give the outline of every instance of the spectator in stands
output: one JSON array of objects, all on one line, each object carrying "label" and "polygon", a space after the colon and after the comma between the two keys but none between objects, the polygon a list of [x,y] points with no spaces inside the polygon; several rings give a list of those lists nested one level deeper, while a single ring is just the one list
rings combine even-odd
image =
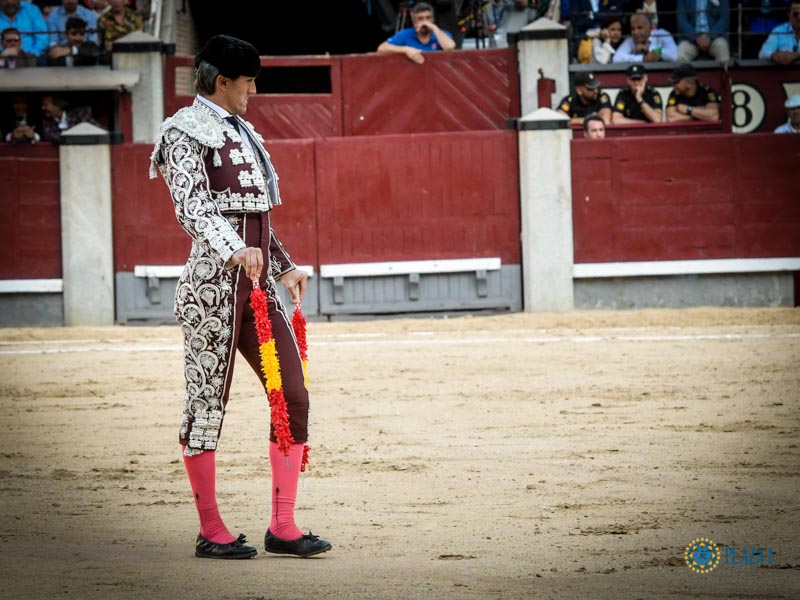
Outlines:
[{"label": "spectator in stands", "polygon": [[125,0],[110,0],[110,8],[98,21],[98,28],[102,42],[106,51],[111,53],[113,43],[120,38],[132,32],[142,30],[143,22],[142,16],[135,12],[127,6]]},{"label": "spectator in stands", "polygon": [[776,63],[786,65],[796,62],[800,57],[800,0],[793,0],[789,7],[789,21],[776,27],[764,43],[759,54],[759,58],[771,60]]},{"label": "spectator in stands", "polygon": [[686,122],[696,120],[715,122],[719,120],[720,97],[718,93],[714,90],[697,80],[695,68],[691,64],[685,63],[678,66],[668,79],[673,85],[673,89],[668,99],[666,113],[668,122]]},{"label": "spectator in stands", "polygon": [[40,141],[40,136],[35,130],[36,127],[30,114],[28,100],[24,94],[15,94],[12,98],[12,113],[10,119],[4,121],[4,125],[3,129],[6,133],[3,139],[7,142],[14,143],[35,143]]},{"label": "spectator in stands", "polygon": [[38,7],[28,2],[22,2],[18,0],[0,0],[0,30],[13,27],[23,32],[21,49],[36,56],[38,56],[44,52],[48,44],[47,25]]},{"label": "spectator in stands", "polygon": [[94,125],[99,125],[92,117],[91,109],[87,107],[79,107],[71,108],[69,102],[62,97],[47,95],[42,97],[41,107],[44,114],[42,129],[42,139],[56,143],[60,142],[61,132],[86,121]]},{"label": "spectator in stands", "polygon": [[577,38],[578,42],[576,55],[579,63],[588,64],[591,60],[594,37],[598,36],[603,27],[605,20],[613,15],[621,16],[623,12],[623,0],[571,0],[569,6],[569,15],[573,30],[573,35]]},{"label": "spectator in stands", "polygon": [[598,113],[594,113],[587,115],[583,122],[584,138],[593,140],[605,138],[606,128],[606,124],[603,118]]},{"label": "spectator in stands", "polygon": [[38,6],[45,19],[56,10],[60,7],[62,3],[61,0],[32,0],[32,3]]},{"label": "spectator in stands", "polygon": [[657,123],[663,122],[663,103],[659,92],[647,84],[647,73],[643,64],[634,63],[629,66],[626,72],[628,87],[618,93],[613,107],[612,121],[613,125],[624,124]]},{"label": "spectator in stands", "polygon": [[98,16],[98,18],[110,10],[110,8],[108,0],[87,0],[83,3]]},{"label": "spectator in stands", "polygon": [[775,129],[773,133],[800,133],[800,94],[795,94],[788,98],[784,105],[786,109],[788,118],[787,122]]},{"label": "spectator in stands", "polygon": [[744,34],[742,41],[741,56],[746,59],[757,58],[762,46],[774,28],[784,23],[786,13],[789,9],[790,0],[743,0],[742,5],[743,28]]},{"label": "spectator in stands", "polygon": [[0,52],[0,68],[6,68],[10,69],[36,66],[37,59],[36,56],[21,49],[21,44],[22,38],[19,30],[13,27],[10,27],[3,30],[0,34],[2,41],[2,49]]},{"label": "spectator in stands", "polygon": [[677,17],[679,40],[679,62],[688,62],[696,59],[709,57],[719,62],[727,63],[730,59],[730,52],[728,40],[728,34],[730,19],[729,0],[677,0]]},{"label": "spectator in stands", "polygon": [[597,36],[592,39],[592,62],[599,64],[608,64],[612,62],[614,55],[622,42],[623,18],[619,15],[612,15],[605,20],[602,28]]},{"label": "spectator in stands", "polygon": [[558,111],[570,117],[572,124],[583,124],[585,117],[592,113],[598,113],[606,124],[610,123],[612,110],[609,95],[600,91],[600,82],[592,72],[580,72],[575,75],[575,94],[564,97],[559,104]]},{"label": "spectator in stands", "polygon": [[54,46],[48,51],[46,60],[48,66],[90,66],[99,64],[101,57],[101,50],[97,44],[86,39],[86,22],[80,18],[72,17],[66,21],[66,43]]},{"label": "spectator in stands", "polygon": [[422,52],[442,50],[449,51],[455,49],[455,43],[450,33],[441,29],[435,24],[432,5],[422,2],[414,4],[412,10],[412,23],[413,27],[404,29],[400,31],[378,46],[377,52],[381,54],[404,54],[410,61],[420,64],[425,62]]},{"label": "spectator in stands", "polygon": [[625,39],[614,55],[613,62],[618,63],[643,62],[655,62],[662,61],[675,62],[678,57],[678,48],[669,32],[665,30],[653,28],[649,16],[642,13],[632,15],[630,22],[631,35]]},{"label": "spectator in stands", "polygon": [[86,24],[85,29],[89,30],[85,36],[86,41],[98,43],[98,39],[96,31],[97,27],[97,15],[91,10],[78,4],[78,0],[62,0],[62,5],[47,18],[48,29],[50,33],[49,40],[49,47],[62,46],[68,45],[67,38],[68,20],[76,18],[82,19]]}]

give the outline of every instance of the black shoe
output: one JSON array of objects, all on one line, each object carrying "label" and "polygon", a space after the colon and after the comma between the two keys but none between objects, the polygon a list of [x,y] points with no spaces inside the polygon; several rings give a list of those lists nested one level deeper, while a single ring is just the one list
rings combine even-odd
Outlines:
[{"label": "black shoe", "polygon": [[251,558],[257,554],[257,550],[254,546],[245,545],[246,539],[245,534],[240,534],[236,541],[229,543],[223,544],[211,542],[198,533],[195,556],[200,558],[223,559],[247,559]]},{"label": "black shoe", "polygon": [[308,557],[329,551],[332,547],[330,543],[312,534],[303,535],[299,538],[294,540],[284,540],[273,535],[268,528],[265,537],[265,548],[267,552],[279,554],[288,554],[303,557]]}]

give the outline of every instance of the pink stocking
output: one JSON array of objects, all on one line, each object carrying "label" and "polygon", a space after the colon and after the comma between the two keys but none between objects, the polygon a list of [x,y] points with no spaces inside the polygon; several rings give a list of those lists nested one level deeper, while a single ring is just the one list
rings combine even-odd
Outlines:
[{"label": "pink stocking", "polygon": [[225,544],[230,543],[237,539],[228,531],[220,516],[216,499],[215,484],[215,451],[204,451],[198,455],[192,456],[183,455],[183,459],[193,493],[201,525],[200,530],[201,535],[208,540],[215,543]]},{"label": "pink stocking", "polygon": [[274,536],[286,540],[294,540],[299,538],[303,535],[301,530],[296,526],[294,519],[294,509],[303,454],[304,444],[294,444],[290,446],[289,456],[287,458],[278,448],[278,443],[270,442],[269,456],[272,473],[272,515],[269,529]]}]

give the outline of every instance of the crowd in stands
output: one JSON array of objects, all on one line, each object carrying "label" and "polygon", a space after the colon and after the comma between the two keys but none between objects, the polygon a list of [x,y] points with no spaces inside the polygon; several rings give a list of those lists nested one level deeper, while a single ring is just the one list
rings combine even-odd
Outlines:
[{"label": "crowd in stands", "polygon": [[[78,67],[110,64],[114,42],[131,32],[142,30],[144,22],[143,12],[150,11],[147,5],[138,6],[128,0],[36,0],[32,2],[17,0],[0,0],[0,70],[42,67]],[[90,106],[72,105],[67,96],[58,94],[34,95],[16,93],[8,96],[5,104],[0,111],[0,140],[13,143],[59,142],[62,131],[85,121],[96,125]]]},{"label": "crowd in stands", "polygon": [[52,94],[48,93],[32,95],[24,93],[15,93],[10,96],[10,107],[5,107],[0,113],[0,130],[3,141],[13,143],[60,142],[62,132],[80,123],[101,124],[96,121],[89,106],[75,104],[63,94]]},{"label": "crowd in stands", "polygon": [[144,21],[143,16],[131,7],[129,0],[86,0],[82,3],[77,0],[38,0],[31,2],[16,0],[0,0],[0,34],[2,38],[2,50],[0,54],[0,68],[9,69],[38,66],[57,66],[72,67],[110,64],[110,55],[115,41],[127,34],[142,29]]},{"label": "crowd in stands", "polygon": [[[588,117],[607,125],[692,121],[719,121],[720,94],[697,80],[692,61],[707,59],[726,64],[731,58],[732,25],[730,0],[560,0],[561,18],[572,32],[573,61],[583,63],[627,65],[627,85],[613,102],[600,88],[600,81],[592,72],[578,72],[574,78],[574,93],[563,97],[557,108],[576,125],[585,125]],[[133,9],[134,0],[0,0],[0,70],[43,66],[68,67],[109,64],[114,41],[143,27],[143,14]],[[735,7],[745,28],[734,36],[739,57],[758,58],[785,65],[800,62],[800,0],[741,0]],[[424,52],[453,50],[458,46],[451,32],[437,25],[432,4],[415,1],[411,10],[411,27],[399,31],[376,48],[381,54],[400,54],[417,64],[425,63]],[[14,98],[12,118],[0,126],[3,140],[15,142],[58,141],[61,131],[74,124],[75,119],[88,120],[92,118],[57,96],[42,98],[42,121],[38,129],[31,125],[22,98]],[[666,102],[648,83],[646,65],[659,62],[678,63],[669,80],[673,88]],[[559,0],[542,0],[533,11],[526,0],[506,0],[518,14],[523,10],[535,16],[554,16],[545,10],[548,4]],[[797,98],[787,100],[788,131],[796,131],[798,116]]]},{"label": "crowd in stands", "polygon": [[785,64],[797,60],[800,37],[800,3],[789,0],[742,0],[733,5],[727,0],[561,0],[561,18],[571,31],[571,44],[573,61],[584,64],[599,64],[637,62],[687,62],[706,59],[725,63],[734,55],[742,59],[770,59]]},{"label": "crowd in stands", "polygon": [[[602,64],[617,63],[627,65],[627,88],[620,92],[612,105],[609,95],[600,89],[600,82],[593,72],[576,72],[573,81],[574,93],[564,97],[556,108],[569,117],[572,125],[583,125],[586,139],[604,138],[606,125],[621,124],[706,121],[714,123],[720,120],[720,93],[699,81],[692,61],[705,58],[725,65],[731,60],[730,39],[731,8],[728,0],[661,0],[660,6],[657,0],[562,0],[561,5],[578,42],[574,45],[576,62]],[[759,0],[758,12],[751,11],[746,21],[753,30],[747,40],[751,43],[762,33],[757,57],[783,64],[790,64],[799,60],[798,45],[800,41],[800,0]],[[412,8],[412,27],[403,29],[379,45],[377,52],[383,54],[400,54],[419,64],[426,62],[422,53],[453,50],[456,46],[451,34],[436,26],[433,6],[419,1]],[[678,63],[668,80],[673,87],[665,106],[658,91],[648,85],[646,63]],[[778,11],[786,11],[787,23],[778,23]],[[794,107],[788,104],[790,131]]]},{"label": "crowd in stands", "polygon": [[[529,20],[545,15],[561,19],[571,32],[571,52],[573,62],[585,64],[648,62],[689,62],[704,59],[726,64],[733,56],[740,59],[767,59],[784,65],[798,60],[798,44],[800,40],[800,0],[737,0],[734,6],[727,0],[540,0],[528,2],[517,0],[493,0],[492,4],[505,3],[515,10],[508,13],[517,16],[526,10]],[[412,8],[411,27],[399,31],[377,47],[378,53],[399,53],[420,64],[424,62],[423,52],[454,49],[459,46],[445,26],[436,25],[433,5],[423,2],[414,2]],[[548,11],[549,4],[560,7],[560,11]],[[535,5],[536,9],[525,9],[525,5]]]}]

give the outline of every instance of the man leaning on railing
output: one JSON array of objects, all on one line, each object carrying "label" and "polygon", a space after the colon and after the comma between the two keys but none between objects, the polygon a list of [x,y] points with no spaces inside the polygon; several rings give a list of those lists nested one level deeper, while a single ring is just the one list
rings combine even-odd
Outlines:
[{"label": "man leaning on railing", "polygon": [[779,64],[787,65],[797,61],[800,57],[800,0],[796,0],[790,4],[788,13],[789,21],[774,28],[759,52],[759,58],[771,60]]}]

